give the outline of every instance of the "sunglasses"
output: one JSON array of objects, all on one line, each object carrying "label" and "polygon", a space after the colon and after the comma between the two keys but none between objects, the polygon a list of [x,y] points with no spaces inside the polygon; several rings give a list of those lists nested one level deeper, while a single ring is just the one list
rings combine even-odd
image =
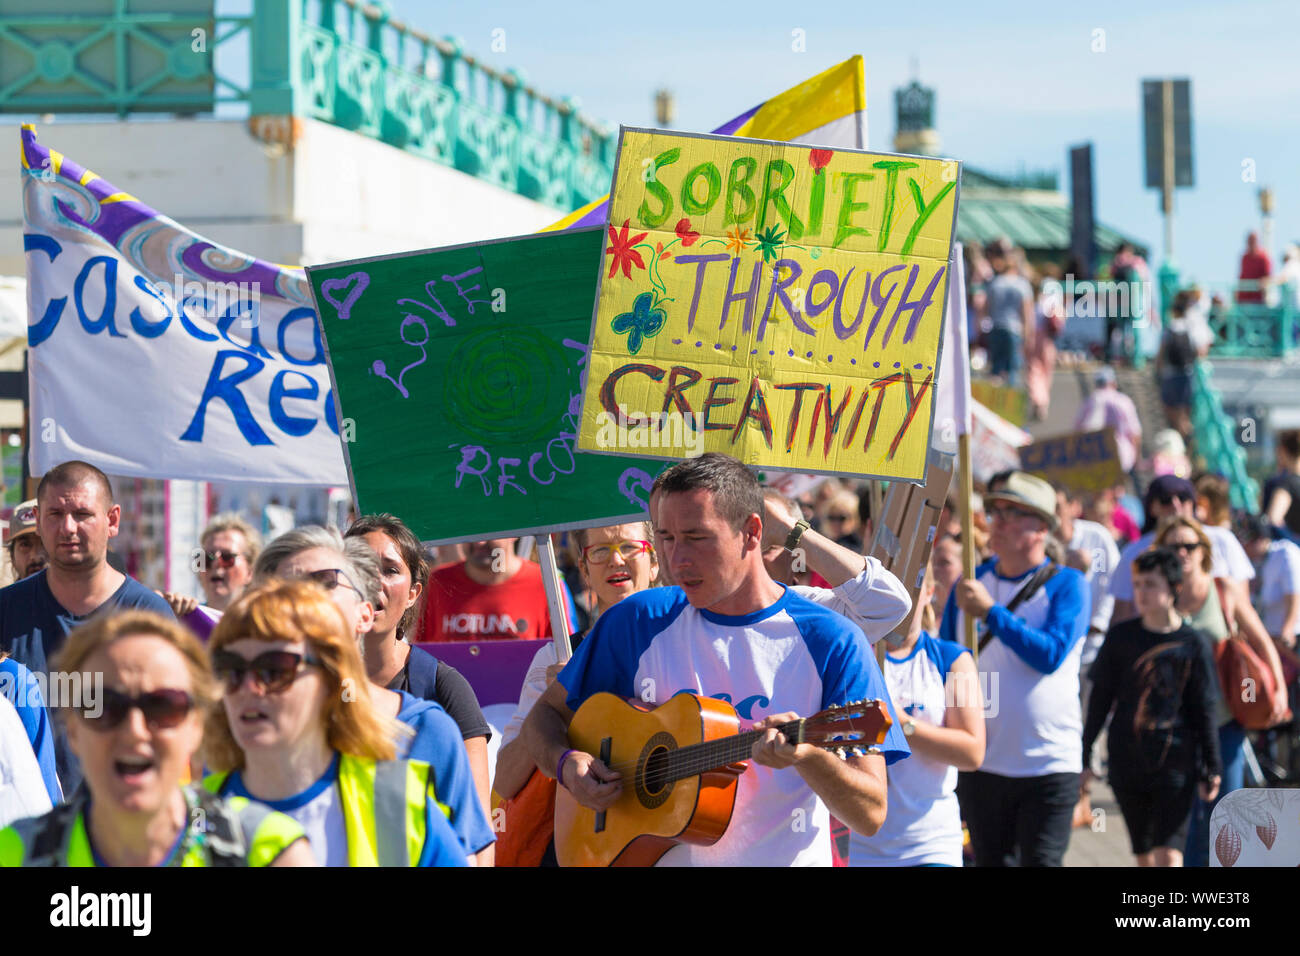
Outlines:
[{"label": "sunglasses", "polygon": [[232,567],[242,555],[241,553],[222,549],[214,551],[204,551],[204,557],[208,566],[215,566],[225,568]]},{"label": "sunglasses", "polygon": [[633,540],[587,546],[583,552],[585,560],[591,564],[601,564],[608,563],[612,558],[615,548],[625,560],[629,561],[643,553],[649,553],[652,549],[652,545],[647,540]]},{"label": "sunglasses", "polygon": [[987,509],[986,513],[990,520],[1002,520],[1006,521],[1025,520],[1032,518],[1040,518],[1037,514],[1010,507],[998,506],[994,506]]},{"label": "sunglasses", "polygon": [[827,522],[843,523],[851,520],[851,516],[846,514],[827,514]]},{"label": "sunglasses", "polygon": [[348,588],[355,592],[363,603],[367,599],[363,593],[349,577],[346,572],[339,568],[328,568],[304,573],[299,577],[311,580],[319,584],[327,591],[332,591],[340,586]]},{"label": "sunglasses", "polygon": [[184,721],[194,707],[194,702],[188,693],[178,690],[166,689],[149,692],[133,697],[111,689],[105,689],[102,694],[102,704],[97,715],[83,708],[82,716],[89,727],[98,732],[107,732],[116,728],[126,720],[131,710],[138,708],[142,713],[148,726],[153,729],[165,729],[174,728]]},{"label": "sunglasses", "polygon": [[1166,543],[1166,547],[1176,551],[1185,552],[1193,552],[1201,547],[1201,542],[1188,543],[1178,542]]},{"label": "sunglasses", "polygon": [[262,692],[273,694],[282,692],[292,685],[304,666],[320,665],[321,661],[308,655],[281,651],[268,651],[251,660],[246,659],[229,651],[218,651],[213,654],[213,669],[216,676],[224,685],[226,693],[233,693],[242,685],[246,674],[252,674],[255,684]]}]

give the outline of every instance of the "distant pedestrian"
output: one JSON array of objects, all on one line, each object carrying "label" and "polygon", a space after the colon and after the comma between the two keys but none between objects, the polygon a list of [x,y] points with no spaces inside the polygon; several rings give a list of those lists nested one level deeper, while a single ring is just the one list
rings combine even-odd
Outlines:
[{"label": "distant pedestrian", "polygon": [[1115,437],[1117,453],[1121,468],[1126,475],[1131,475],[1137,462],[1141,447],[1142,425],[1135,405],[1131,397],[1118,390],[1116,375],[1112,368],[1103,365],[1093,375],[1093,390],[1083,402],[1074,420],[1074,431],[1083,432],[1111,428]]},{"label": "distant pedestrian", "polygon": [[1275,455],[1278,471],[1265,482],[1261,495],[1261,510],[1273,526],[1285,528],[1293,538],[1300,538],[1300,430],[1286,430],[1278,433],[1276,437]]},{"label": "distant pedestrian", "polygon": [[1240,304],[1263,304],[1265,299],[1264,288],[1266,281],[1272,272],[1272,264],[1268,252],[1260,247],[1257,233],[1251,231],[1246,238],[1246,249],[1241,259],[1239,274],[1240,286],[1236,294],[1236,301]]},{"label": "distant pedestrian", "polygon": [[992,375],[1004,377],[1007,386],[1020,387],[1026,351],[1033,348],[1034,334],[1034,294],[1031,284],[1019,273],[1014,256],[1014,248],[1008,240],[1000,239],[989,245],[988,256],[995,273],[985,288],[986,308],[991,324],[988,336],[989,370]]},{"label": "distant pedestrian", "polygon": [[1065,331],[1066,316],[1059,283],[1059,275],[1052,266],[1037,285],[1034,312],[1035,331],[1031,341],[1026,347],[1026,384],[1034,418],[1039,421],[1047,419],[1051,398],[1051,388],[1057,357],[1056,339]]},{"label": "distant pedestrian", "polygon": [[1195,369],[1199,361],[1206,356],[1213,341],[1213,336],[1203,322],[1198,322],[1187,313],[1191,297],[1186,289],[1176,295],[1171,310],[1171,319],[1163,333],[1156,363],[1161,397],[1168,420],[1184,439],[1191,436],[1191,408]]}]

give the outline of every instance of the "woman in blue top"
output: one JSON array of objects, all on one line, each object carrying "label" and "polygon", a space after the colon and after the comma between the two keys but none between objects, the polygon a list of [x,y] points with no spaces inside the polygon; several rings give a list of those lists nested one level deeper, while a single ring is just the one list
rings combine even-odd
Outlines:
[{"label": "woman in blue top", "polygon": [[[411,694],[379,686],[363,672],[374,708],[384,717],[390,717],[414,731],[414,736],[406,735],[397,740],[398,756],[428,763],[434,770],[439,799],[448,809],[452,827],[478,866],[492,865],[494,839],[485,808],[477,792],[465,747],[455,722],[435,702],[417,699]],[[372,549],[360,537],[345,541],[336,530],[307,525],[279,536],[266,546],[255,563],[255,584],[274,577],[307,578],[322,586],[344,615],[359,652],[363,654],[366,635],[373,629],[376,607],[383,600],[380,567]]]},{"label": "woman in blue top", "polygon": [[210,791],[254,799],[297,820],[305,829],[318,859],[326,866],[466,866],[467,853],[448,822],[447,808],[434,791],[436,777],[425,763],[398,760],[394,738],[403,732],[394,720],[378,711],[352,632],[337,605],[316,585],[300,581],[275,581],[248,591],[228,609],[208,642],[214,671],[224,686],[223,706],[214,710],[207,722],[205,740],[206,763],[217,772],[204,781]]},{"label": "woman in blue top", "polygon": [[870,839],[855,832],[850,835],[850,866],[962,866],[962,839],[961,816],[955,792],[958,770],[977,770],[983,760],[985,741],[982,698],[976,670],[968,649],[952,642],[939,639],[932,633],[936,623],[932,603],[934,580],[928,567],[905,640],[884,657],[883,675],[912,754],[889,768],[886,820],[880,830]]}]

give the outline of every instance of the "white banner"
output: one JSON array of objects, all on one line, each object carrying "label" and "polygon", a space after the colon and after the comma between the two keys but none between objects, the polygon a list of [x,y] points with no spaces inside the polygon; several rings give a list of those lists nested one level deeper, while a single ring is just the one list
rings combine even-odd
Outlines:
[{"label": "white banner", "polygon": [[983,482],[998,472],[1020,467],[1019,448],[1032,443],[1032,438],[1028,433],[1002,418],[977,401],[972,400],[970,407],[972,414],[971,448],[972,472],[974,479]]},{"label": "white banner", "polygon": [[963,245],[954,241],[949,273],[948,312],[935,397],[934,425],[931,442],[933,448],[955,454],[958,445],[957,436],[972,432],[968,328]]},{"label": "white banner", "polygon": [[54,151],[40,146],[31,127],[23,127],[22,147],[31,403],[30,438],[32,474],[39,475],[65,460],[82,459],[114,474],[139,477],[316,485],[347,484],[334,398],[318,323],[303,270],[275,265],[211,243]]}]

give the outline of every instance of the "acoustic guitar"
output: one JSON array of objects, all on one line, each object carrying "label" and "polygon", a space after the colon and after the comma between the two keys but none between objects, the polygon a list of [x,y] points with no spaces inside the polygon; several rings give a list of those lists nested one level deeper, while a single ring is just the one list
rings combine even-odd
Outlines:
[{"label": "acoustic guitar", "polygon": [[[724,835],[734,810],[738,783],[755,744],[765,731],[739,732],[739,717],[731,705],[718,699],[680,693],[653,710],[638,707],[611,693],[594,694],[580,707],[569,727],[570,746],[594,755],[622,775],[623,793],[608,810],[597,812],[580,805],[565,787],[557,787],[555,818],[555,850],[560,866],[650,866],[678,843],[713,845]],[[892,722],[886,705],[877,699],[835,706],[776,728],[791,742],[812,744],[846,758],[851,753],[862,754],[882,742]]]}]

